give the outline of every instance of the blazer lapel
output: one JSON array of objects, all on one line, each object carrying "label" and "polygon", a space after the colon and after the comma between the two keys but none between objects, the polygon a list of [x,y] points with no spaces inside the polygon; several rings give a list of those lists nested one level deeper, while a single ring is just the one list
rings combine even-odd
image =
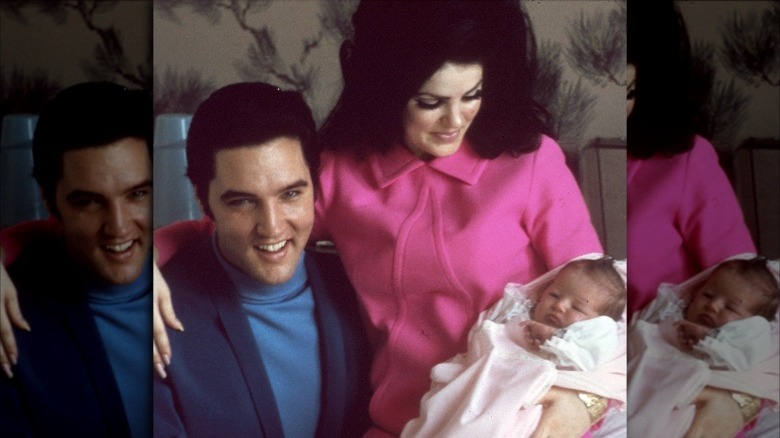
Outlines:
[{"label": "blazer lapel", "polygon": [[346,381],[346,372],[344,336],[339,318],[319,268],[313,256],[307,256],[305,262],[310,285],[314,296],[316,319],[318,326],[323,387],[321,409],[317,436],[333,436],[340,432],[342,425],[342,420],[348,414],[344,411],[346,404],[345,395]]},{"label": "blazer lapel", "polygon": [[231,346],[253,400],[254,406],[265,436],[272,437],[283,436],[283,430],[272,388],[262,360],[262,355],[257,346],[246,315],[241,305],[238,292],[220,265],[214,253],[210,241],[206,240],[200,249],[204,254],[208,254],[208,266],[213,266],[217,268],[210,270],[203,277],[219,316],[220,321],[225,331],[227,339]]},{"label": "blazer lapel", "polygon": [[114,377],[111,365],[96,326],[95,320],[84,301],[74,303],[68,303],[63,310],[63,323],[66,329],[72,336],[74,341],[79,347],[94,388],[99,400],[110,436],[123,437],[129,436],[129,427],[120,393]]}]

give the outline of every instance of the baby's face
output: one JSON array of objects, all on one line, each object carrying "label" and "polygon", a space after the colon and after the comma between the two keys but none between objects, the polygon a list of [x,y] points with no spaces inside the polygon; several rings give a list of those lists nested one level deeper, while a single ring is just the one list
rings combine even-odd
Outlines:
[{"label": "baby's face", "polygon": [[606,303],[599,284],[577,269],[562,269],[547,288],[543,291],[539,301],[533,309],[532,320],[558,328],[564,328],[576,322],[593,318],[601,315],[601,311]]},{"label": "baby's face", "polygon": [[729,322],[753,316],[760,303],[760,297],[755,293],[751,291],[751,284],[743,279],[738,275],[729,270],[716,270],[708,279],[702,287],[696,290],[686,311],[685,320],[712,328],[718,328]]}]

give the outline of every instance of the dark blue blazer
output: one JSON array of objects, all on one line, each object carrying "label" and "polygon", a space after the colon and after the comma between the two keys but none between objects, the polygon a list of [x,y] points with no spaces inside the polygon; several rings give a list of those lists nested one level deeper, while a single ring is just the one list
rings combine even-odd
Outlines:
[{"label": "dark blue blazer", "polygon": [[9,267],[9,273],[18,290],[21,309],[32,328],[31,332],[15,329],[19,355],[12,380],[0,375],[0,436],[5,437],[98,437],[130,437],[130,432],[119,390],[114,378],[109,360],[88,305],[84,292],[79,286],[83,284],[85,273],[83,269],[69,262],[61,247],[50,244],[32,245]]},{"label": "dark blue blazer", "polygon": [[[205,239],[184,248],[163,268],[162,273],[170,287],[174,307],[185,328],[184,332],[168,331],[173,355],[166,380],[155,376],[154,387],[154,436],[162,438],[186,436],[197,437],[283,437],[283,430],[269,380],[247,318],[242,308],[238,293],[214,254],[210,239]],[[315,312],[321,348],[322,397],[317,436],[326,437],[359,436],[368,428],[368,366],[370,357],[354,293],[336,256],[307,252],[305,265],[315,301]],[[300,381],[301,388],[309,383]]]}]

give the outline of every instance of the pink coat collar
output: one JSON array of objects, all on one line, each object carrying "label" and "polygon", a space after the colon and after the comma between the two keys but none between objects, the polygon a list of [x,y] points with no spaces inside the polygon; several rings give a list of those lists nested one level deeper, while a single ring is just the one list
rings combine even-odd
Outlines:
[{"label": "pink coat collar", "polygon": [[487,164],[488,160],[477,155],[467,141],[465,141],[456,153],[450,156],[435,159],[428,162],[421,160],[407,149],[406,147],[399,143],[387,154],[375,154],[369,158],[371,168],[378,185],[382,188],[386,188],[399,178],[423,166],[427,166],[441,173],[455,178],[468,185],[474,185],[479,179]]}]

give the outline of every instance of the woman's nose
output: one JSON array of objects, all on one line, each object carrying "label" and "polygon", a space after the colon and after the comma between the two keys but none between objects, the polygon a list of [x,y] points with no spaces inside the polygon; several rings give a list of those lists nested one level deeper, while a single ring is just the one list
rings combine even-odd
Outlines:
[{"label": "woman's nose", "polygon": [[465,118],[464,118],[462,110],[458,104],[455,104],[447,106],[447,112],[444,116],[444,120],[448,128],[459,128],[463,126]]}]

